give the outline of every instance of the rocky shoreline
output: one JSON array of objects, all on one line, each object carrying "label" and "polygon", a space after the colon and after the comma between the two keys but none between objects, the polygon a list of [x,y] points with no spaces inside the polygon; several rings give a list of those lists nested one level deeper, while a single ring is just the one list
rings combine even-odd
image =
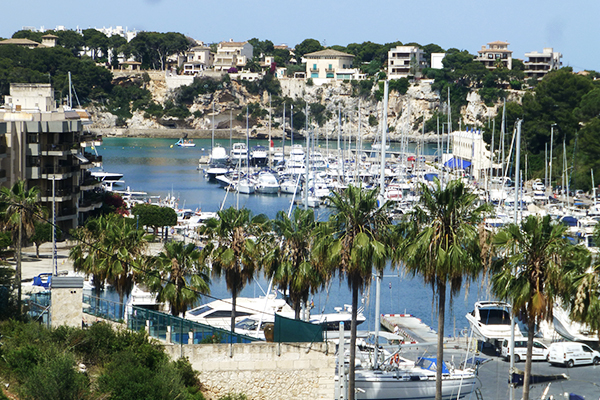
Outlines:
[{"label": "rocky shoreline", "polygon": [[[184,137],[191,139],[208,139],[212,138],[212,130],[198,129],[189,129],[175,128],[171,129],[149,128],[92,128],[92,132],[101,135],[105,138],[119,137],[132,138],[165,138],[178,139]],[[231,137],[236,140],[245,139],[247,133],[243,130],[215,129],[214,133],[215,139],[229,139]],[[442,140],[448,138],[446,134],[438,136],[430,134],[422,135],[416,135],[408,135],[408,142],[416,142],[423,141],[429,143],[437,141],[440,136]],[[250,139],[268,139],[268,129],[254,129],[250,134]],[[276,139],[281,138],[281,130],[272,130],[272,137]],[[294,136],[299,139],[304,137],[301,132],[295,132]],[[336,139],[337,135],[331,135],[329,140]],[[373,140],[370,138],[364,138],[364,140]],[[395,139],[390,142],[397,142]],[[289,139],[289,131],[287,136]],[[321,140],[324,137],[320,136]]]}]

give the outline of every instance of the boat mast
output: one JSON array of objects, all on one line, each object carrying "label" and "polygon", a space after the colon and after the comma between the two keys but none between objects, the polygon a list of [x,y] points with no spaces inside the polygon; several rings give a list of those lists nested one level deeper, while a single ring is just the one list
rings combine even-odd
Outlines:
[{"label": "boat mast", "polygon": [[69,70],[68,74],[69,92],[69,102],[68,104],[70,109],[72,109],[72,86],[71,73]]},{"label": "boat mast", "polygon": [[[515,224],[519,225],[518,212],[518,207],[520,187],[520,149],[521,127],[522,120],[517,120],[516,135],[516,141],[515,168],[515,194],[514,217]],[[510,348],[510,354],[514,356],[515,334],[515,322],[514,313],[511,311],[511,338],[509,346]],[[510,360],[509,377],[509,382],[511,381],[511,377],[514,367],[515,358],[511,355]],[[510,393],[510,399],[514,399],[514,386],[511,385]]]},{"label": "boat mast", "polygon": [[283,107],[283,119],[282,142],[282,158],[285,162],[285,139],[286,135],[285,133],[286,113],[286,106],[284,102]]},{"label": "boat mast", "polygon": [[305,211],[308,207],[308,191],[309,169],[309,156],[310,152],[309,141],[310,134],[309,136],[308,121],[308,105],[306,102],[305,109],[305,118],[306,140],[305,166],[305,175],[304,206]]},{"label": "boat mast", "polygon": [[214,102],[213,100],[212,109],[212,131],[211,148],[211,152],[214,147],[214,143],[215,125],[215,109]]},{"label": "boat mast", "polygon": [[272,167],[272,161],[271,156],[272,158],[272,152],[273,148],[271,144],[272,143],[271,130],[272,118],[271,99],[271,94],[269,94],[269,152],[268,161],[269,167]]},{"label": "boat mast", "polygon": [[387,79],[384,82],[384,92],[382,113],[381,142],[381,155],[380,178],[380,195],[383,201],[383,197],[385,190],[385,165],[386,151],[385,149],[387,141],[387,119],[388,97],[389,83]]}]

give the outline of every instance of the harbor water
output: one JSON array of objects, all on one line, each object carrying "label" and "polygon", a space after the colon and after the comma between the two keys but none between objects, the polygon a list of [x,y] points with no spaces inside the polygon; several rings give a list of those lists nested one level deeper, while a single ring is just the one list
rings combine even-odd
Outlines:
[{"label": "harbor water", "polygon": [[[128,186],[133,191],[144,191],[150,196],[167,196],[170,192],[179,200],[179,208],[200,209],[204,211],[218,211],[222,205],[226,208],[234,206],[249,208],[255,214],[263,213],[273,219],[280,210],[287,212],[293,195],[247,195],[228,193],[216,184],[209,182],[198,168],[199,158],[210,154],[211,139],[195,139],[196,146],[185,148],[174,146],[174,139],[150,138],[105,138],[102,145],[95,149],[103,158],[103,167],[106,172],[118,172],[124,175],[120,190]],[[406,276],[401,269],[392,269],[389,265],[382,280],[381,314],[406,313],[414,315],[437,331],[437,307],[431,287],[424,284],[419,277]],[[447,306],[445,335],[460,336],[468,326],[465,314],[471,311],[476,301],[491,299],[487,289],[477,282],[463,288],[454,298],[451,306]],[[334,312],[334,308],[351,303],[351,297],[347,282],[336,277],[327,289],[311,297],[314,306],[313,313]],[[374,280],[371,286],[366,288],[363,297],[366,321],[359,329],[374,329],[375,289]],[[255,283],[247,286],[240,296],[261,296],[269,284],[264,277],[258,276]],[[211,285],[211,297],[220,298],[230,297],[223,281],[214,279]],[[438,144],[430,143],[425,145],[421,154],[434,155]],[[332,210],[320,208],[315,210],[319,218],[324,221]],[[258,144],[268,146],[267,141],[250,140],[250,147]],[[321,141],[318,146],[325,155],[326,143]],[[229,148],[229,140],[216,140],[225,147]],[[400,151],[399,146],[392,143],[389,151]],[[414,152],[416,147],[413,143],[407,151]],[[281,141],[274,140],[275,147],[281,147]],[[213,301],[207,296],[202,302]],[[330,140],[328,146],[338,145]]]}]

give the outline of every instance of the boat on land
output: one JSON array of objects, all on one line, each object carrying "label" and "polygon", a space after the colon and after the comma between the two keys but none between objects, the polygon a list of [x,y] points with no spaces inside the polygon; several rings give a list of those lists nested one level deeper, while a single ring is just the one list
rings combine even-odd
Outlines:
[{"label": "boat on land", "polygon": [[[511,305],[505,302],[497,301],[480,301],[475,303],[474,310],[467,314],[466,317],[470,325],[476,339],[495,345],[498,349],[502,341],[511,337]],[[515,323],[515,336],[518,337],[522,336],[519,327]]]}]

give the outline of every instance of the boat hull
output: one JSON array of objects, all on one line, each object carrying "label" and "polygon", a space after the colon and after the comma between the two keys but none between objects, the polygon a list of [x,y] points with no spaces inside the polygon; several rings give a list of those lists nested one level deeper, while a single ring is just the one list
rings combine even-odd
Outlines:
[{"label": "boat hull", "polygon": [[[355,395],[355,399],[360,400],[400,400],[417,399],[422,400],[435,399],[435,377],[417,374],[411,374],[400,371],[380,372],[382,371],[356,371],[355,384],[357,391]],[[473,374],[468,374],[462,379],[456,377],[443,379],[442,384],[442,398],[447,400],[466,397],[476,390],[478,386],[477,377]]]}]

